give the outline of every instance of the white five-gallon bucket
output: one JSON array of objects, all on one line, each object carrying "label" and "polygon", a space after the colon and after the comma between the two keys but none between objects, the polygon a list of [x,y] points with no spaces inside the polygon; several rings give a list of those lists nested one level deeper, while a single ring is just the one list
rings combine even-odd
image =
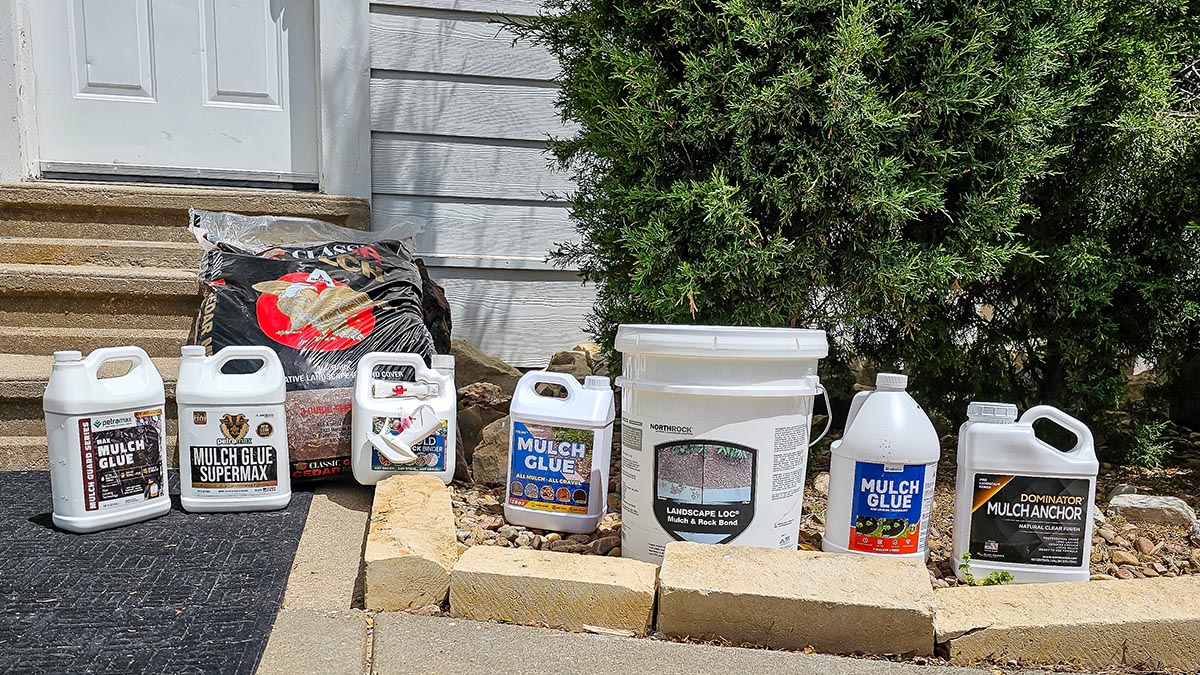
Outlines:
[{"label": "white five-gallon bucket", "polygon": [[660,563],[666,544],[673,540],[793,549],[797,546],[814,398],[822,390],[817,375],[818,360],[829,353],[824,330],[698,326],[623,325],[618,330],[615,347],[623,353],[622,400],[622,555],[641,560]]}]

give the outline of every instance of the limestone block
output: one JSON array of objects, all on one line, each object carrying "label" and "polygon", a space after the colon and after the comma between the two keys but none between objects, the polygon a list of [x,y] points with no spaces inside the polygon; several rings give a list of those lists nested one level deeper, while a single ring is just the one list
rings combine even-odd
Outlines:
[{"label": "limestone block", "polygon": [[1069,661],[1088,669],[1147,662],[1153,667],[1193,671],[1200,667],[1200,651],[1193,640],[1200,631],[1200,577],[1180,577],[1108,582],[1079,582],[949,588],[936,591],[935,625],[937,642],[946,648],[953,662],[964,664],[986,659],[1054,663]]},{"label": "limestone block", "polygon": [[802,649],[810,646],[821,652],[845,654],[854,653],[931,655],[933,650],[933,595],[928,574],[921,560],[675,542],[668,544],[660,574],[658,629],[669,636],[724,640],[737,645],[754,645],[785,649]]},{"label": "limestone block", "polygon": [[657,569],[655,565],[628,559],[487,546],[469,548],[452,571],[450,598],[451,614],[457,617],[549,626],[579,631],[586,625],[645,634],[652,624]]},{"label": "limestone block", "polygon": [[450,492],[438,477],[426,475],[397,475],[382,480],[376,486],[364,555],[365,569],[365,603],[368,610],[403,610],[443,603],[449,591],[450,571],[458,557],[458,546]]}]

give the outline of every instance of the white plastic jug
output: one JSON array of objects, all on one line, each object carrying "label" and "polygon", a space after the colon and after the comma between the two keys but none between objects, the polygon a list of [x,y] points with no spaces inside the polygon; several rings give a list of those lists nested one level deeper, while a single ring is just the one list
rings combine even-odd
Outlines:
[{"label": "white plastic jug", "polygon": [[825,331],[775,328],[675,325],[621,325],[614,344],[623,353],[621,413],[622,491],[622,556],[660,564],[667,543],[674,541],[733,544],[794,550],[798,543],[805,474],[810,444],[810,429],[815,397],[823,391],[817,376],[818,361],[829,353]]},{"label": "white plastic jug", "polygon": [[[284,402],[286,392],[282,364],[273,349],[260,346],[229,346],[208,357],[204,346],[182,346],[177,388],[179,454],[182,506],[191,512],[225,512],[271,510],[286,507],[291,497],[288,443]],[[232,361],[260,362],[262,366],[253,372],[232,374],[221,372]]]},{"label": "white plastic jug", "polygon": [[[352,419],[352,470],[357,481],[364,485],[372,485],[389,476],[405,472],[418,472],[436,475],[449,485],[456,470],[457,399],[454,378],[454,356],[437,354],[431,358],[432,368],[426,367],[424,359],[418,354],[375,352],[362,357],[357,368]],[[412,373],[411,379],[396,379],[410,369]],[[374,370],[381,367],[390,368],[377,375]]]},{"label": "white plastic jug", "polygon": [[[602,376],[587,376],[582,386],[573,375],[543,371],[530,371],[519,380],[510,407],[508,494],[504,504],[504,516],[510,523],[527,527],[574,533],[594,532],[606,511],[613,426],[615,416],[614,397],[609,378]],[[538,384],[559,385],[566,391],[565,398],[539,394]]]},{"label": "white plastic jug", "polygon": [[906,391],[907,376],[881,372],[876,378],[876,390],[859,392],[853,397],[843,437],[831,445],[830,480],[825,530],[822,551],[923,558],[927,555],[927,541],[937,464],[940,454],[939,438],[928,416]]},{"label": "white plastic jug", "polygon": [[[170,506],[167,483],[165,397],[162,378],[144,350],[131,346],[96,349],[85,359],[79,351],[55,351],[53,368],[44,396],[44,404],[53,498],[53,521],[58,527],[75,532],[90,532],[140,521],[168,513]],[[98,378],[100,366],[113,361],[132,361],[132,368],[120,377]]]},{"label": "white plastic jug", "polygon": [[[953,544],[954,563],[960,579],[968,574],[980,580],[994,572],[1007,571],[1016,583],[1089,580],[1096,477],[1099,469],[1092,434],[1086,425],[1056,408],[1042,405],[1028,409],[1017,421],[1017,407],[1010,404],[973,402],[968,406],[968,421],[960,427]],[[1078,440],[1071,450],[1063,452],[1037,438],[1032,423],[1046,418],[1072,432]],[[970,557],[962,568],[964,554]]]}]

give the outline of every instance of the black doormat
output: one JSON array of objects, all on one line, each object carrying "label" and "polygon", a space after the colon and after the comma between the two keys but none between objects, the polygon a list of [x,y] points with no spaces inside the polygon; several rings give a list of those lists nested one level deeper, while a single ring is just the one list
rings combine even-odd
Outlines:
[{"label": "black doormat", "polygon": [[308,511],[311,492],[294,491],[290,506],[281,512],[189,514],[178,505],[178,475],[171,474],[173,508],[167,515],[150,521],[84,535],[61,532],[52,525],[50,481],[47,472],[0,472],[0,673],[193,673],[250,674],[255,671],[277,612]]}]

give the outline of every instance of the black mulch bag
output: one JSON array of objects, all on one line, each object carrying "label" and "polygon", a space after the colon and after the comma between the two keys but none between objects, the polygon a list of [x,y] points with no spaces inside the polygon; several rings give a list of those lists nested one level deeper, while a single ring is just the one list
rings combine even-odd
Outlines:
[{"label": "black mulch bag", "polygon": [[376,351],[417,353],[429,360],[435,346],[422,314],[422,279],[407,243],[384,232],[362,232],[315,220],[270,216],[253,216],[192,210],[190,229],[206,250],[198,274],[204,296],[190,342],[205,346],[210,355],[229,345],[262,345],[272,348],[280,357],[287,381],[286,409],[292,478],[299,479],[330,477],[350,471],[351,406],[356,367],[361,356]]}]

